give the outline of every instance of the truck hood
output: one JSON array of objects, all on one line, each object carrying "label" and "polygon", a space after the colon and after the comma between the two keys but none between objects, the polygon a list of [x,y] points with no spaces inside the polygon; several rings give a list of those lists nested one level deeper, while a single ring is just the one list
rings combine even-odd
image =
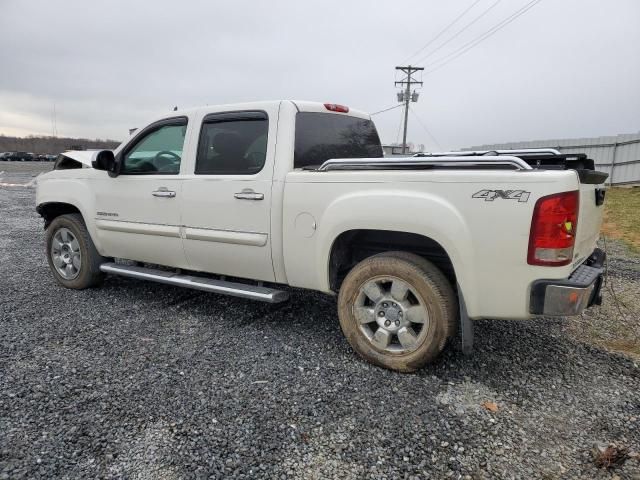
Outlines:
[{"label": "truck hood", "polygon": [[85,167],[92,168],[92,163],[95,159],[98,153],[110,150],[87,150],[83,151],[73,150],[63,152],[61,155],[77,161],[83,164],[83,168]]}]

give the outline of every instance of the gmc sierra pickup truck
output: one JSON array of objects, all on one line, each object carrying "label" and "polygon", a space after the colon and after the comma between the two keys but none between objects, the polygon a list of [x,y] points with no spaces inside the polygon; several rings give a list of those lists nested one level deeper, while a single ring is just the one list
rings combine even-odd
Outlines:
[{"label": "gmc sierra pickup truck", "polygon": [[37,210],[46,222],[46,256],[56,281],[67,288],[82,289],[99,285],[107,273],[270,302],[285,301],[289,294],[279,284],[337,294],[337,309],[342,330],[354,350],[374,364],[401,371],[413,371],[433,360],[460,328],[464,346],[469,347],[474,318],[526,319],[536,315],[555,316],[575,315],[599,301],[604,255],[596,246],[603,210],[605,174],[594,170],[594,162],[583,155],[563,155],[552,149],[427,154],[403,158],[384,158],[376,129],[368,114],[340,105],[295,101],[273,101],[208,107],[169,113],[139,130],[114,151],[67,152],[59,157],[54,170],[37,180]]}]

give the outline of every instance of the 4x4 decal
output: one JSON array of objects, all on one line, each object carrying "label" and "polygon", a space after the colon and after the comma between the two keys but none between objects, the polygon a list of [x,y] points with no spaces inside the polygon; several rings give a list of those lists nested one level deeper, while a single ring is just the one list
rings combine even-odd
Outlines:
[{"label": "4x4 decal", "polygon": [[498,198],[506,199],[511,200],[516,200],[519,202],[527,202],[531,193],[523,190],[481,190],[472,195],[472,198],[478,198],[483,199],[486,201],[492,201]]}]

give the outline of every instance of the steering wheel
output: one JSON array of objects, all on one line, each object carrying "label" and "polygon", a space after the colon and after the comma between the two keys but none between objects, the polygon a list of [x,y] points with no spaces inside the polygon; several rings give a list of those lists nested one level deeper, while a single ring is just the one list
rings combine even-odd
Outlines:
[{"label": "steering wheel", "polygon": [[172,160],[166,157],[167,156],[174,157],[176,161],[180,163],[181,157],[175,153],[170,151],[160,151],[155,155],[152,163],[156,168],[158,170],[169,166],[173,167],[175,164]]},{"label": "steering wheel", "polygon": [[168,155],[174,157],[175,159],[179,161],[181,160],[181,156],[171,151],[160,151],[155,155],[154,160],[159,160],[161,156]]}]

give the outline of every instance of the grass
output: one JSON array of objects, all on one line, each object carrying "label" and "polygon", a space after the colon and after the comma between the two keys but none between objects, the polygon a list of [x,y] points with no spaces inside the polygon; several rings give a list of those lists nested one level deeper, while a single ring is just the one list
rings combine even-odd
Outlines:
[{"label": "grass", "polygon": [[[586,310],[581,317],[569,317],[569,328],[576,338],[612,351],[623,353],[635,359],[640,359],[640,282],[632,276],[628,278],[616,277],[612,275],[608,279],[603,292],[603,304]],[[613,253],[617,256],[635,255],[640,254],[640,187],[630,188],[613,187],[606,192],[605,208],[602,232],[607,238],[615,239],[624,245],[620,254]],[[629,266],[632,270],[637,264],[630,262]]]},{"label": "grass", "polygon": [[606,192],[604,220],[602,228],[602,233],[608,237],[619,239],[626,243],[635,253],[640,253],[640,187],[629,188],[613,187]]},{"label": "grass", "polygon": [[579,317],[570,317],[569,326],[575,336],[583,341],[603,347],[609,350],[623,353],[640,360],[640,317],[639,313],[640,305],[640,282],[631,280],[609,277],[603,291],[603,305],[590,307]]},{"label": "grass", "polygon": [[607,349],[618,352],[626,354],[636,359],[640,359],[640,343],[631,339],[626,340],[624,339],[618,339],[620,340],[605,341],[603,344]]}]

